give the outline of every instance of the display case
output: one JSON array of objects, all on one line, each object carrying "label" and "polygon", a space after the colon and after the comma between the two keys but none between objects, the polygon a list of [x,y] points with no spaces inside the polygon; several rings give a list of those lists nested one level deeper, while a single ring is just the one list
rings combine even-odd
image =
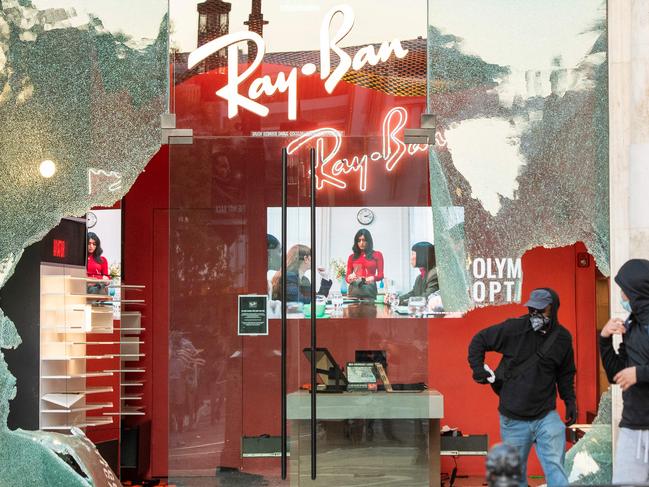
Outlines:
[{"label": "display case", "polygon": [[[141,362],[145,355],[141,347],[144,343],[141,337],[143,329],[140,311],[122,311],[120,326],[120,370],[120,412],[120,416],[145,416],[144,408],[142,401],[143,394],[142,390],[144,383],[141,377],[145,370]],[[131,304],[138,303],[141,300],[125,300]],[[135,286],[128,286],[128,288],[138,288]]]},{"label": "display case", "polygon": [[[85,268],[80,266],[62,265],[42,263],[40,279],[40,383],[39,428],[45,430],[68,430],[73,427],[85,428],[109,424],[113,421],[102,414],[102,410],[113,407],[113,402],[94,400],[95,395],[112,392],[116,384],[89,388],[87,380],[94,377],[113,377],[115,372],[108,370],[98,370],[90,365],[91,361],[112,358],[111,354],[89,352],[87,335],[91,333],[101,337],[113,334],[113,308],[112,297],[103,293],[107,288],[108,282],[87,278]],[[102,291],[99,295],[89,291]]]}]

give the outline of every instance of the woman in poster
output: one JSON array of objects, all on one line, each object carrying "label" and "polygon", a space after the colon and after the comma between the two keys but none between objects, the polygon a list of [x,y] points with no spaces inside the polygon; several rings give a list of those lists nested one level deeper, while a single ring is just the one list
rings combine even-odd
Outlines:
[{"label": "woman in poster", "polygon": [[88,232],[87,237],[88,258],[87,265],[87,277],[98,279],[109,279],[110,277],[108,271],[108,264],[106,258],[102,256],[103,251],[99,237],[94,232]]},{"label": "woman in poster", "polygon": [[354,237],[353,252],[348,259],[347,265],[346,280],[349,285],[348,295],[352,297],[375,299],[377,294],[377,282],[383,280],[384,259],[382,254],[379,250],[374,250],[373,240],[370,232],[366,229],[360,229]]},{"label": "woman in poster", "polygon": [[[311,249],[305,245],[298,244],[291,247],[287,254],[287,302],[301,302],[307,304],[311,302],[311,282],[305,275],[306,271],[311,268]],[[331,287],[332,283],[323,267],[318,267],[318,272],[321,277],[320,289],[316,292],[319,295],[327,296]],[[282,271],[278,270],[275,274],[272,280],[272,299],[277,300],[281,299],[282,289]]]},{"label": "woman in poster", "polygon": [[411,247],[411,257],[410,261],[413,268],[418,268],[421,274],[416,277],[412,290],[400,297],[401,304],[406,304],[409,297],[425,297],[427,300],[430,295],[439,291],[434,245],[429,242],[418,242]]}]

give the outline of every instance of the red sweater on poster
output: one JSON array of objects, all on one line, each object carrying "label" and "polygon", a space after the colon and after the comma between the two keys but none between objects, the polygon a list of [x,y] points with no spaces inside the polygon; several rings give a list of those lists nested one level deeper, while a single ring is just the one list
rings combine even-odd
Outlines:
[{"label": "red sweater on poster", "polygon": [[354,254],[350,255],[347,262],[346,281],[350,284],[349,276],[353,273],[360,277],[366,278],[371,276],[374,277],[374,281],[377,282],[384,278],[384,260],[381,252],[374,249],[372,259],[368,259],[363,252],[358,258],[354,258]]},{"label": "red sweater on poster", "polygon": [[97,262],[92,255],[89,255],[87,263],[87,277],[91,278],[100,279],[105,277],[109,277],[108,270],[108,265],[107,260],[104,256],[100,256],[101,264]]}]

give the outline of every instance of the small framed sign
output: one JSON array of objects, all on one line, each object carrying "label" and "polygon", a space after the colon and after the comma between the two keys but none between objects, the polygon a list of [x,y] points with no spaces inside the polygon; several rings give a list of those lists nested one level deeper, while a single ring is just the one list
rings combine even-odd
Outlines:
[{"label": "small framed sign", "polygon": [[267,295],[238,295],[238,335],[268,335]]}]

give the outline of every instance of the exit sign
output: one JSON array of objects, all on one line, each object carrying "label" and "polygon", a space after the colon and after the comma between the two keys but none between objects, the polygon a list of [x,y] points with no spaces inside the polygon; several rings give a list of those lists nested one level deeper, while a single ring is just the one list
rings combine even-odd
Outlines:
[{"label": "exit sign", "polygon": [[58,239],[54,239],[53,242],[52,253],[53,257],[64,259],[66,255],[66,242],[63,240]]}]

